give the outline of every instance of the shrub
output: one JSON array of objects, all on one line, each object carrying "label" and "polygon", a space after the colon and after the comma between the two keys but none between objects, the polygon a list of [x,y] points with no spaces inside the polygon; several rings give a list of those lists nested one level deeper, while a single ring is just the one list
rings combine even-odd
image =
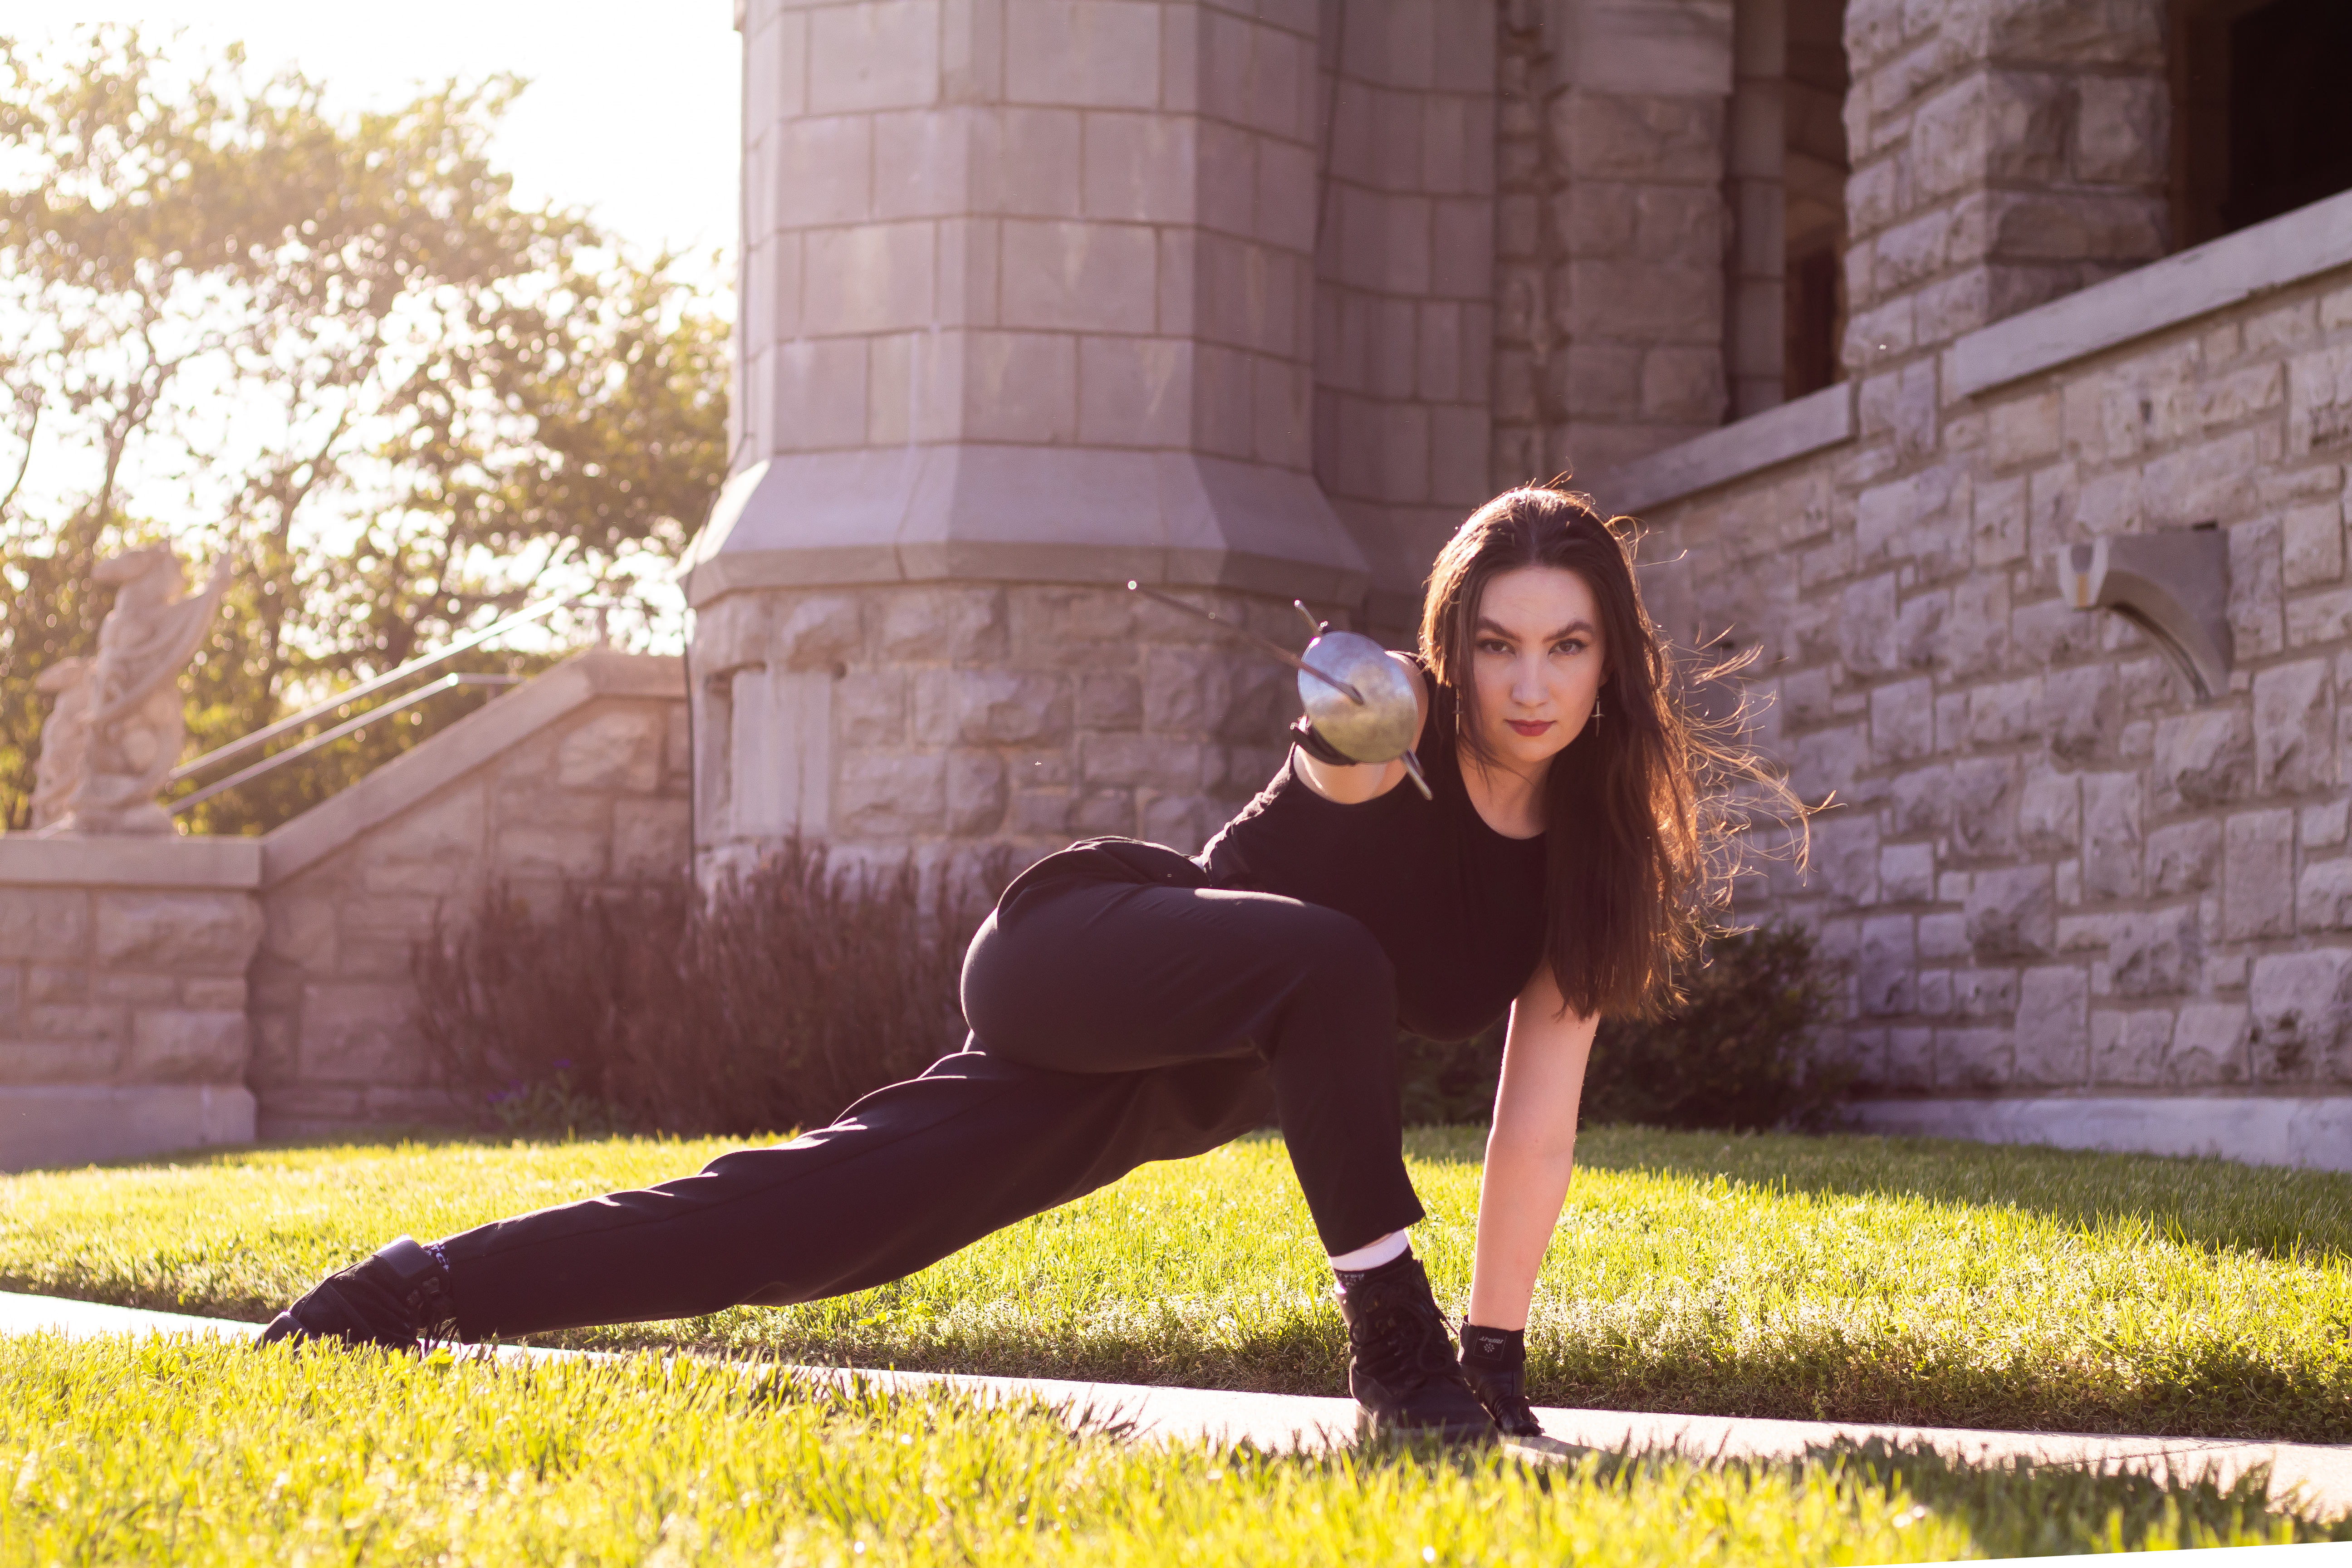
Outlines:
[{"label": "shrub", "polygon": [[927,918],[912,865],[860,873],[829,867],[824,847],[791,843],[751,875],[703,894],[688,878],[620,891],[572,887],[542,919],[500,888],[488,891],[462,931],[438,929],[412,955],[421,1028],[451,1087],[480,1106],[485,1122],[516,1131],[748,1134],[823,1123],[866,1091],[917,1074],[963,1037],[957,993],[962,952],[990,900],[941,894],[941,907]]},{"label": "shrub", "polygon": [[1407,1033],[1400,1035],[1398,1044],[1403,1120],[1407,1125],[1450,1125],[1486,1121],[1490,1117],[1498,1081],[1504,1027],[1500,1023],[1470,1042],[1437,1042]]},{"label": "shrub", "polygon": [[[1828,1014],[1832,988],[1815,963],[1812,938],[1800,927],[1775,925],[1712,939],[1682,980],[1685,1000],[1653,1021],[1604,1019],[1595,1041],[1580,1117],[1585,1124],[1632,1122],[1678,1128],[1758,1128],[1819,1123],[1844,1090],[1844,1076],[1809,1058],[1808,1037]],[[1402,1043],[1407,1121],[1482,1121],[1490,1111],[1500,1065],[1500,1027],[1465,1046],[1445,1046],[1408,1037]]]}]

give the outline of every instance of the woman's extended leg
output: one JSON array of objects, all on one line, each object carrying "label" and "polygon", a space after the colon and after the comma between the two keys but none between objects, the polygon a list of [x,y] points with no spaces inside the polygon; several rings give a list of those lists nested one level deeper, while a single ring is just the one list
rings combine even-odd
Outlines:
[{"label": "woman's extended leg", "polygon": [[1080,1196],[1147,1161],[1185,1157],[1218,1146],[1264,1119],[1266,1082],[1255,1061],[1204,1062],[1154,1070],[1086,1075],[1043,1071],[970,1049],[857,1101],[831,1125],[779,1146],[730,1152],[692,1176],[493,1222],[441,1242],[461,1338],[508,1336],[583,1325],[698,1315],[740,1304],[782,1305],[845,1293],[904,1277],[1006,1225]]}]

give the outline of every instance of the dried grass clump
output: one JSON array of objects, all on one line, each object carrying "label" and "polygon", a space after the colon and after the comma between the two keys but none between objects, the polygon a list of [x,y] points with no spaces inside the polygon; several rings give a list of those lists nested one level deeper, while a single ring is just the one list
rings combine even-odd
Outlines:
[{"label": "dried grass clump", "polygon": [[625,890],[568,888],[557,908],[538,917],[505,888],[490,888],[463,929],[436,928],[412,953],[420,1027],[450,1086],[480,1107],[485,1123],[520,1132],[748,1134],[823,1123],[866,1091],[917,1074],[963,1038],[957,985],[964,947],[992,900],[942,892],[938,910],[926,911],[915,868],[833,868],[823,847],[792,842],[749,876],[702,893],[688,877]]}]

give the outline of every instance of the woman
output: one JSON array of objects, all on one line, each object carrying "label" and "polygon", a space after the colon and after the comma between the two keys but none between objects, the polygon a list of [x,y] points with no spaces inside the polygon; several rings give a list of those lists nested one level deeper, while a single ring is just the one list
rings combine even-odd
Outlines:
[{"label": "woman", "polygon": [[[1701,751],[1664,689],[1668,668],[1619,538],[1580,496],[1523,488],[1480,508],[1440,554],[1428,590],[1413,676],[1422,710],[1417,749],[1433,797],[1402,788],[1403,762],[1357,764],[1301,722],[1286,767],[1195,858],[1135,840],[1094,840],[1047,858],[1016,878],[973,940],[963,973],[968,1047],[787,1145],[727,1153],[694,1176],[496,1222],[425,1247],[404,1237],[316,1288],[273,1321],[264,1340],[322,1337],[399,1346],[440,1330],[468,1339],[810,1300],[900,1279],[992,1230],[1106,1184],[1141,1163],[1206,1152],[1275,1114],[1332,1268],[1349,1340],[1349,1384],[1370,1425],[1464,1436],[1538,1431],[1521,1387],[1522,1335],[1536,1274],[1570,1181],[1579,1094],[1597,1017],[1649,1006],[1691,936],[1702,875],[1693,771]],[[1510,1025],[1481,1194],[1473,1291],[1460,1359],[1407,1238],[1422,1212],[1403,1167],[1394,1040],[1398,1024],[1439,1039],[1471,1037],[1508,1009]]]}]

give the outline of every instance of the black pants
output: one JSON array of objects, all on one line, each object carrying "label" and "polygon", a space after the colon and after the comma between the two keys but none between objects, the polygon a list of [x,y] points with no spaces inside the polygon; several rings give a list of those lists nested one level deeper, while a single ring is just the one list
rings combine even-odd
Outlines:
[{"label": "black pants", "polygon": [[1334,1253],[1359,1247],[1422,1216],[1402,1161],[1392,973],[1370,932],[1347,915],[1270,895],[1208,889],[1193,862],[1159,847],[1123,844],[1067,851],[1024,873],[972,942],[962,981],[971,1041],[918,1078],[866,1095],[832,1125],[780,1146],[730,1152],[691,1176],[491,1223],[445,1240],[462,1337],[512,1335],[583,1325],[699,1315],[742,1304],[786,1305],[868,1288],[913,1273],[992,1231],[1106,1185],[1142,1163],[1200,1154],[1261,1123],[1271,1102],[1324,1246]]}]

